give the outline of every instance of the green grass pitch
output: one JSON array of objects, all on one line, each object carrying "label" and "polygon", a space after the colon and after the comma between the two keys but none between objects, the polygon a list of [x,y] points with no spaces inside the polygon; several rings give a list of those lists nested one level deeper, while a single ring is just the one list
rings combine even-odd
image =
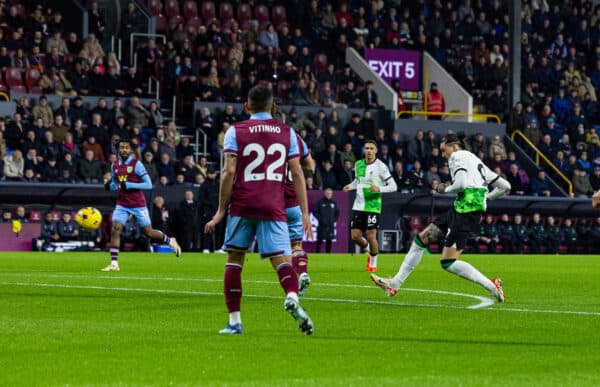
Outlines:
[{"label": "green grass pitch", "polygon": [[[108,263],[108,253],[1,253],[0,258],[0,386],[33,385],[164,385],[383,386],[487,386],[600,386],[600,256],[465,255],[465,259],[489,276],[502,277],[508,302],[486,306],[488,295],[477,285],[440,270],[438,255],[427,255],[396,297],[388,298],[368,280],[364,255],[311,255],[309,266],[313,283],[302,303],[316,324],[313,336],[303,336],[283,307],[283,294],[271,265],[250,254],[244,270],[244,297],[242,301],[243,336],[219,336],[217,332],[228,321],[222,293],[222,277],[225,255],[189,253],[179,259],[167,254],[121,253],[121,273],[98,271]],[[400,264],[402,255],[381,255],[379,275],[394,274]]]}]

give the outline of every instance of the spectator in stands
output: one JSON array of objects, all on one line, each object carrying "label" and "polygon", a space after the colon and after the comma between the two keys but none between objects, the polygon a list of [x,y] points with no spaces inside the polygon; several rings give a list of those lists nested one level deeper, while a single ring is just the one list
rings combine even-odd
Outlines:
[{"label": "spectator in stands", "polygon": [[278,35],[273,24],[269,24],[266,29],[261,32],[258,40],[261,45],[265,47],[272,46],[278,51],[280,50]]},{"label": "spectator in stands", "polygon": [[84,152],[85,158],[79,162],[79,175],[86,183],[90,184],[98,184],[100,178],[102,173],[100,160],[95,159],[94,151],[88,150]]},{"label": "spectator in stands", "polygon": [[4,175],[8,180],[19,181],[23,177],[24,169],[24,161],[23,156],[21,151],[17,149],[13,151],[13,155],[4,157],[4,165],[3,169]]},{"label": "spectator in stands", "polygon": [[77,239],[79,232],[78,227],[72,219],[70,212],[63,213],[61,221],[58,222],[58,233],[62,242],[71,241]]},{"label": "spectator in stands", "polygon": [[73,178],[74,180],[76,177],[78,168],[78,164],[76,160],[74,160],[73,155],[71,152],[65,152],[62,160],[58,163],[58,167],[62,174],[65,170],[69,171],[69,176]]},{"label": "spectator in stands", "polygon": [[572,178],[573,188],[573,192],[576,197],[589,197],[594,193],[593,188],[587,175],[585,170],[579,163],[575,169],[575,173]]},{"label": "spectator in stands", "polygon": [[13,219],[12,218],[12,212],[9,210],[4,210],[2,214],[2,222],[5,223],[11,223]]},{"label": "spectator in stands", "polygon": [[566,90],[563,88],[559,88],[558,95],[553,98],[552,105],[552,110],[556,115],[559,121],[562,122],[565,120],[566,116],[571,108],[571,104],[567,98],[566,94]]},{"label": "spectator in stands", "polygon": [[336,190],[340,188],[340,187],[337,181],[336,174],[334,170],[334,166],[330,159],[324,159],[321,163],[321,168],[320,172],[322,185],[322,189],[330,188]]},{"label": "spectator in stands", "polygon": [[7,125],[4,133],[4,137],[6,142],[6,146],[12,149],[20,149],[23,145],[25,138],[27,127],[23,121],[20,113],[14,113],[12,121]]},{"label": "spectator in stands", "polygon": [[36,147],[26,148],[27,152],[24,158],[24,171],[31,170],[33,173],[34,177],[39,178],[41,174],[42,170],[42,164],[43,158],[38,156]]},{"label": "spectator in stands", "polygon": [[497,84],[495,88],[494,92],[488,99],[488,111],[492,114],[497,115],[503,121],[505,120],[507,103],[506,99],[506,95],[501,84]]},{"label": "spectator in stands", "polygon": [[502,216],[500,221],[497,225],[498,235],[498,239],[503,248],[503,253],[513,253],[518,251],[516,244],[517,240],[515,228],[509,219],[509,215],[505,213]]},{"label": "spectator in stands", "polygon": [[140,128],[144,128],[148,126],[148,121],[150,114],[146,108],[141,104],[138,97],[135,96],[130,99],[130,106],[126,110],[127,120],[131,126],[139,126]]},{"label": "spectator in stands", "polygon": [[165,199],[161,196],[156,196],[153,201],[153,204],[151,212],[151,220],[153,229],[158,229],[164,233],[168,232],[169,212],[165,205]]},{"label": "spectator in stands", "polygon": [[69,132],[69,128],[68,126],[64,124],[63,118],[61,115],[57,115],[54,120],[54,123],[50,126],[50,130],[53,134],[56,141],[60,142],[64,142],[66,138],[67,133]]},{"label": "spectator in stands", "polygon": [[38,104],[33,107],[32,111],[34,119],[42,118],[45,127],[50,127],[53,122],[53,112],[51,108],[48,104],[46,96],[41,96],[39,99]]},{"label": "spectator in stands", "polygon": [[545,171],[543,170],[539,170],[537,176],[532,179],[531,187],[532,195],[535,196],[544,196],[548,197],[551,196],[551,192],[549,186]]},{"label": "spectator in stands", "polygon": [[[507,127],[510,133],[516,130],[524,131],[525,126],[525,112],[523,109],[523,104],[519,100],[515,105],[511,113]],[[538,144],[535,141],[534,144]]]},{"label": "spectator in stands", "polygon": [[52,132],[48,130],[44,132],[45,139],[41,154],[41,155],[45,161],[51,157],[55,157],[53,158],[58,159],[62,156],[62,145],[54,140],[54,137]]},{"label": "spectator in stands", "polygon": [[499,135],[497,135],[492,139],[492,143],[490,144],[489,151],[489,158],[494,159],[496,154],[499,154],[502,160],[507,159],[507,155],[506,148]]},{"label": "spectator in stands", "polygon": [[173,163],[170,158],[168,153],[162,153],[160,156],[160,161],[157,165],[158,174],[161,177],[165,176],[167,178],[168,184],[173,184],[175,181],[175,171]]},{"label": "spectator in stands", "polygon": [[87,140],[82,146],[82,153],[85,155],[89,151],[91,151],[93,155],[93,160],[96,160],[102,162],[105,160],[103,147],[96,142],[96,136],[90,135]]},{"label": "spectator in stands", "polygon": [[593,173],[590,177],[590,182],[592,186],[592,188],[594,192],[600,190],[600,166],[596,165],[593,169]]},{"label": "spectator in stands", "polygon": [[573,254],[577,252],[577,247],[579,243],[578,238],[578,234],[577,230],[573,227],[573,223],[570,218],[566,218],[563,222],[561,233],[561,244],[566,245],[569,253]]},{"label": "spectator in stands", "polygon": [[507,174],[507,179],[511,185],[511,190],[510,194],[513,195],[521,195],[521,196],[526,194],[526,187],[521,178],[519,174],[519,168],[517,164],[512,164],[508,173]]},{"label": "spectator in stands", "polygon": [[358,97],[360,100],[362,105],[365,109],[378,108],[379,106],[377,93],[373,89],[373,81],[367,81],[365,85],[366,85],[365,89],[364,89],[359,93]]},{"label": "spectator in stands", "polygon": [[408,144],[407,151],[407,155],[408,159],[411,163],[419,160],[423,160],[427,157],[427,153],[426,146],[424,139],[424,134],[422,130],[418,130],[415,136]]},{"label": "spectator in stands", "polygon": [[40,238],[46,243],[55,242],[59,240],[60,238],[58,231],[58,224],[55,220],[54,222],[52,213],[49,210],[45,215],[43,222],[41,224],[41,234]]}]

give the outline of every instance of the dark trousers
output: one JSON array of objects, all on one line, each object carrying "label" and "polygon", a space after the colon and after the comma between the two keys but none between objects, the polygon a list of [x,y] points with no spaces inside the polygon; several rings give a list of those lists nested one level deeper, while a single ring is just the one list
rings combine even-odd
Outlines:
[{"label": "dark trousers", "polygon": [[[326,239],[326,253],[331,253],[332,241],[331,239]],[[321,239],[318,239],[316,243],[316,252],[320,254],[322,241]]]}]

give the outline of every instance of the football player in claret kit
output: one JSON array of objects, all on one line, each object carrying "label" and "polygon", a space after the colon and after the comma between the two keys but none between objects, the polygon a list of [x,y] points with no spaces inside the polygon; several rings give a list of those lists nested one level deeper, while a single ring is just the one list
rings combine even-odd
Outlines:
[{"label": "football player in claret kit", "polygon": [[250,119],[231,126],[226,133],[224,142],[225,164],[222,172],[218,211],[204,229],[211,233],[217,224],[223,220],[229,207],[224,247],[227,251],[227,260],[224,276],[224,295],[229,314],[228,325],[218,333],[225,334],[242,334],[240,307],[242,292],[241,274],[247,249],[256,235],[261,258],[270,260],[279,277],[279,281],[285,293],[284,309],[290,313],[304,334],[313,333],[313,323],[299,303],[298,279],[292,264],[290,241],[287,223],[284,191],[287,162],[301,210],[303,232],[311,236],[311,225],[309,221],[305,181],[300,163],[296,134],[290,127],[272,118],[274,107],[271,90],[259,84],[250,90],[245,108],[251,115]]},{"label": "football player in claret kit", "polygon": [[[295,189],[290,171],[286,174],[285,189],[285,202],[287,223],[290,236],[291,249],[292,253],[292,261],[294,269],[298,275],[299,289],[299,296],[302,297],[308,289],[311,281],[308,272],[308,255],[303,249],[302,242],[303,238],[302,221],[302,212],[296,196]],[[304,140],[296,133],[301,167],[306,172],[314,173],[315,164]],[[273,116],[276,119],[285,123],[285,118],[277,108]]]},{"label": "football player in claret kit", "polygon": [[[383,162],[376,158],[377,152],[377,143],[372,140],[366,140],[364,147],[365,158],[357,161],[355,165],[356,179],[343,188],[344,193],[356,189],[356,195],[352,209],[353,213],[350,227],[353,241],[362,248],[368,250],[367,272],[377,272],[377,259],[378,251],[377,232],[382,205],[382,192],[393,192],[397,191],[397,186],[388,168]],[[362,236],[366,232],[366,239]]]},{"label": "football player in claret kit", "polygon": [[119,156],[116,162],[112,163],[111,170],[112,178],[104,182],[106,190],[118,191],[117,203],[112,215],[111,244],[110,251],[111,263],[101,271],[120,271],[118,260],[121,233],[129,215],[134,216],[144,235],[157,242],[169,245],[177,257],[181,256],[181,249],[174,237],[170,238],[163,232],[152,228],[151,221],[142,190],[152,190],[152,183],[142,163],[133,157],[132,144],[130,140],[122,139],[117,143]]},{"label": "football player in claret kit", "polygon": [[[395,295],[406,279],[419,263],[428,244],[443,240],[444,245],[440,262],[443,269],[479,284],[500,302],[504,302],[505,298],[500,279],[489,279],[468,263],[459,259],[468,238],[479,230],[480,219],[487,207],[487,200],[493,200],[502,196],[510,190],[510,184],[504,179],[493,172],[481,162],[479,158],[467,150],[464,143],[465,136],[462,132],[457,134],[453,133],[447,135],[440,145],[443,154],[449,161],[450,172],[453,180],[452,184],[441,184],[438,188],[439,193],[456,193],[457,197],[452,209],[431,224],[419,234],[415,236],[413,243],[402,264],[398,273],[392,278],[383,278],[371,273],[371,279],[390,296]],[[488,186],[493,186],[493,190],[488,193]]]}]

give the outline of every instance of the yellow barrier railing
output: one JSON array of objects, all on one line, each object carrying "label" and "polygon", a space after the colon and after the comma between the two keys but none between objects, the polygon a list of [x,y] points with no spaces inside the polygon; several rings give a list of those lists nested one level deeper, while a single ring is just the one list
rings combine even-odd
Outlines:
[{"label": "yellow barrier railing", "polygon": [[515,130],[511,136],[511,137],[514,142],[516,135],[517,135],[531,147],[535,152],[535,161],[536,165],[540,166],[540,158],[545,161],[550,168],[567,184],[569,196],[573,197],[573,185],[571,181],[561,172],[559,168],[544,155],[537,147],[523,132],[519,130]]},{"label": "yellow barrier railing", "polygon": [[479,113],[471,114],[466,113],[446,112],[437,112],[419,111],[405,110],[407,111],[402,111],[398,113],[398,118],[402,115],[416,115],[433,116],[452,117],[471,117],[475,119],[481,119],[486,120],[489,118],[496,120],[497,123],[501,123],[501,120],[499,116],[492,114],[477,114]]}]

